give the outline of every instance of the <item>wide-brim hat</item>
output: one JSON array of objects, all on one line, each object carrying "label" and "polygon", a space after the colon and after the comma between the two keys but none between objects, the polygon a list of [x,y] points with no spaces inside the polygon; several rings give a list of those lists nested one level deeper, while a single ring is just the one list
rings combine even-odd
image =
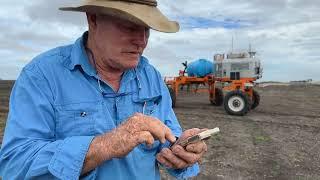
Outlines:
[{"label": "wide-brim hat", "polygon": [[171,21],[164,15],[161,12],[157,7],[157,0],[84,0],[82,3],[73,7],[62,7],[58,9],[65,11],[72,11],[87,12],[99,14],[104,14],[113,16],[121,18],[150,28],[157,31],[164,32],[173,33],[179,31],[179,24],[175,21]]}]

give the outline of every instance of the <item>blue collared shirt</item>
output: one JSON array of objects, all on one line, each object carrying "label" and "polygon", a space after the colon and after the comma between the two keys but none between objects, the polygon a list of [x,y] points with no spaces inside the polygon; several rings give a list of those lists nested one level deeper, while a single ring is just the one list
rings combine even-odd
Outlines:
[{"label": "blue collared shirt", "polygon": [[[107,83],[101,82],[102,94],[99,88],[95,69],[90,64],[83,46],[86,34],[71,45],[53,49],[37,57],[23,69],[13,88],[10,100],[10,109],[0,154],[0,175],[5,179],[64,179],[71,180],[79,178],[87,151],[92,140],[96,136],[111,131],[137,112],[158,118],[166,124],[176,136],[180,136],[181,128],[171,107],[171,99],[167,88],[163,82],[160,74],[154,67],[150,65],[145,57],[141,57],[137,67],[125,72],[122,77],[119,91],[115,92]],[[159,169],[156,155],[165,146],[156,141],[151,148],[142,143],[123,158],[114,158],[105,162],[95,169],[81,178],[86,179],[160,179]],[[186,178],[198,174],[200,168],[196,164],[191,167],[179,170],[168,170],[170,174],[178,178]]]}]

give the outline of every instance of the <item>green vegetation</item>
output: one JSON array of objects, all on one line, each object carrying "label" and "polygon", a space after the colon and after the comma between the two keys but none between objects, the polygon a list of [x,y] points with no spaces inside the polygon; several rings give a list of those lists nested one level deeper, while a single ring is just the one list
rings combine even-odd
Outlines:
[{"label": "green vegetation", "polygon": [[281,172],[281,167],[279,163],[275,161],[272,167],[271,172],[272,176],[275,177],[279,176]]},{"label": "green vegetation", "polygon": [[255,136],[253,141],[253,145],[254,143],[255,145],[263,143],[268,142],[272,139],[271,138],[267,136],[259,135],[260,136]]},{"label": "green vegetation", "polygon": [[219,133],[217,134],[216,134],[211,137],[212,141],[221,141],[222,139],[221,134]]}]

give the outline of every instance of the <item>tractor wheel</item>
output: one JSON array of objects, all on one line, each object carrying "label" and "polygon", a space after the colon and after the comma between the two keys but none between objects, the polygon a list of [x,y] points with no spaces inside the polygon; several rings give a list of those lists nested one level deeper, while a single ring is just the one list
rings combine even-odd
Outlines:
[{"label": "tractor wheel", "polygon": [[215,106],[221,106],[223,103],[224,98],[222,89],[218,88],[215,88],[215,98],[214,102],[213,100],[210,100],[211,104]]},{"label": "tractor wheel", "polygon": [[251,109],[254,109],[259,105],[260,101],[260,97],[259,93],[255,90],[253,90],[253,94],[252,103]]},{"label": "tractor wheel", "polygon": [[232,91],[228,93],[227,94],[224,101],[224,107],[227,113],[231,115],[243,116],[244,115],[249,112],[249,111],[251,107],[251,100],[246,93],[241,92],[243,91],[235,90],[237,91]]},{"label": "tractor wheel", "polygon": [[176,105],[176,95],[174,90],[170,87],[168,87],[172,102],[172,107],[175,107]]}]

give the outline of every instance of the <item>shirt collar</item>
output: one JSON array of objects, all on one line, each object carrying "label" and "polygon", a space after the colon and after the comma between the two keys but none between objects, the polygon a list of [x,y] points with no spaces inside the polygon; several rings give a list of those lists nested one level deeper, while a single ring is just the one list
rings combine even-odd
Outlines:
[{"label": "shirt collar", "polygon": [[73,46],[71,53],[70,61],[68,65],[66,66],[71,70],[72,70],[76,68],[76,66],[80,66],[84,72],[91,76],[95,76],[96,72],[95,68],[89,63],[89,59],[86,52],[84,45],[86,43],[88,36],[88,32],[85,32],[81,37],[77,39]]}]

